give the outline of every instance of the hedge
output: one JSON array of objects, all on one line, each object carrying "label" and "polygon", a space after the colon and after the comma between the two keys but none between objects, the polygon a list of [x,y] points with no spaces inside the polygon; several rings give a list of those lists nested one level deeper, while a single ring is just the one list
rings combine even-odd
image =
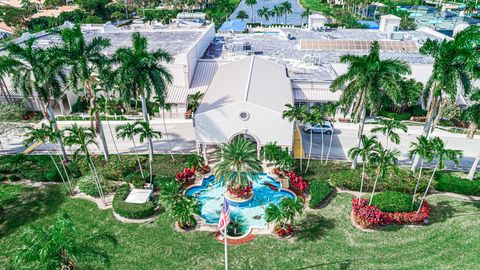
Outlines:
[{"label": "hedge", "polygon": [[381,116],[393,119],[400,121],[409,120],[411,116],[411,114],[409,113],[398,113],[385,111],[381,111],[377,114],[380,116]]},{"label": "hedge", "polygon": [[[100,197],[95,181],[92,175],[93,174],[87,174],[79,179],[77,183],[78,187],[79,187],[80,191],[90,196],[96,197]],[[100,175],[100,181],[103,193],[106,194],[111,193],[114,189],[116,187],[107,181]]]},{"label": "hedge", "polygon": [[309,207],[311,208],[315,208],[319,206],[331,193],[333,191],[333,187],[328,183],[324,181],[311,181],[309,182],[310,186],[309,185],[310,196]]},{"label": "hedge", "polygon": [[418,204],[416,202],[412,207],[412,195],[410,194],[399,193],[399,192],[386,191],[384,192],[375,194],[372,201],[372,205],[376,206],[378,208],[383,212],[393,213],[398,212],[410,212],[415,210],[418,208]]},{"label": "hedge", "polygon": [[129,185],[122,185],[117,191],[113,199],[112,205],[115,212],[119,215],[126,218],[135,219],[140,219],[147,218],[153,215],[155,210],[154,202],[150,201],[142,204],[127,203],[125,200],[130,192],[130,188]]},{"label": "hedge", "polygon": [[450,172],[437,172],[436,179],[437,183],[435,189],[438,191],[457,193],[459,194],[475,196],[480,196],[480,180],[478,179],[474,180],[470,180],[459,177],[454,175]]}]

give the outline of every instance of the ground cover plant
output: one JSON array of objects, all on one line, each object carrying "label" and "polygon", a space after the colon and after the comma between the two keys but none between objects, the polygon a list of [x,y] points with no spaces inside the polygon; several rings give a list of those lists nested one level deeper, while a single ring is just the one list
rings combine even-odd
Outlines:
[{"label": "ground cover plant", "polygon": [[311,208],[315,208],[317,207],[330,195],[334,188],[328,183],[324,181],[313,181],[309,182],[311,183],[309,188],[310,196],[309,207]]}]

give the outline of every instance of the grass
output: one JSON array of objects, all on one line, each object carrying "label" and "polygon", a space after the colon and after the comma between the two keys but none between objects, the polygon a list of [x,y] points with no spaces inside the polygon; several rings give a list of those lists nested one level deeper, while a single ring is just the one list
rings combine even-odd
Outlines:
[{"label": "grass", "polygon": [[312,0],[300,0],[299,2],[301,6],[303,6],[306,10],[308,7],[311,11],[315,11],[320,12],[327,15],[331,15],[333,11],[333,8],[328,4],[324,1]]},{"label": "grass", "polygon": [[[349,218],[351,195],[338,194],[326,208],[305,213],[297,225],[300,229],[296,232],[297,240],[290,242],[277,240],[271,236],[260,236],[252,242],[241,246],[229,247],[230,269],[410,269],[439,268],[475,269],[480,262],[477,249],[480,238],[477,232],[480,228],[480,203],[458,201],[441,195],[430,198],[432,206],[431,225],[420,228],[412,228],[393,226],[374,233],[364,233],[351,226]],[[172,218],[164,213],[160,214],[155,223],[142,225],[121,223],[115,220],[110,210],[100,211],[93,203],[79,199],[65,198],[62,190],[58,186],[41,189],[0,184],[0,201],[6,210],[6,219],[0,226],[0,265],[7,267],[10,254],[20,245],[19,237],[28,225],[48,225],[59,211],[67,211],[82,231],[86,232],[99,228],[116,233],[120,246],[108,250],[112,260],[112,269],[189,269],[193,267],[201,269],[223,269],[223,246],[214,240],[210,233],[201,232],[179,233],[174,231]]]}]

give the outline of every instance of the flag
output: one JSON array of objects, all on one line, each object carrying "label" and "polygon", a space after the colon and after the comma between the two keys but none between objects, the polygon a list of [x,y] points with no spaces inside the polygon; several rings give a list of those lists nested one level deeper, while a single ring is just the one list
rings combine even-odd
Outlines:
[{"label": "flag", "polygon": [[218,230],[221,231],[225,229],[230,222],[230,210],[229,205],[226,199],[224,199],[223,209],[222,209],[218,225]]}]

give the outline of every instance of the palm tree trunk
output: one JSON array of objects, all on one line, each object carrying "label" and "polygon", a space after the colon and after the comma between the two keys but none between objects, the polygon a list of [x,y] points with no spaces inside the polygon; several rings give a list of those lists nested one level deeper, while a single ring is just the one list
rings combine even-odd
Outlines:
[{"label": "palm tree trunk", "polygon": [[322,130],[321,137],[322,144],[321,151],[321,162],[323,161],[324,145],[324,134]]},{"label": "palm tree trunk", "polygon": [[136,146],[135,141],[133,137],[131,137],[132,143],[133,141],[134,151],[136,156],[137,162],[139,166],[142,177],[143,178],[145,178],[142,167],[139,157]]},{"label": "palm tree trunk", "polygon": [[369,202],[369,206],[371,205],[373,200],[373,195],[374,197],[376,187],[380,173],[378,173],[375,180],[373,188],[371,195],[370,201]]},{"label": "palm tree trunk", "polygon": [[361,180],[360,193],[359,198],[363,197],[362,196],[364,182],[365,174],[365,167],[366,161],[364,160],[362,160],[362,171]]},{"label": "palm tree trunk", "polygon": [[149,172],[150,184],[152,184],[153,180],[153,175],[152,164],[152,160],[149,159]]},{"label": "palm tree trunk", "polygon": [[434,170],[430,178],[429,182],[425,191],[420,202],[419,208],[418,208],[417,212],[418,214],[420,210],[424,200],[427,194],[429,189],[432,182],[437,169],[438,169],[439,165],[440,162],[438,162],[434,169]]},{"label": "palm tree trunk", "polygon": [[[47,111],[49,119],[49,121],[55,131],[59,131],[57,123],[56,125],[56,120],[53,114],[53,112],[51,106],[49,102],[47,102]],[[60,146],[61,151],[64,162],[68,162],[68,158],[63,141],[61,137],[59,137],[58,136],[57,141]]]},{"label": "palm tree trunk", "polygon": [[[366,106],[364,103],[362,106],[362,109],[360,117],[358,133],[357,138],[358,142],[357,143],[357,147],[360,148],[361,146],[361,138],[363,134],[365,121],[366,113]],[[351,169],[355,169],[357,165],[358,158],[356,156],[352,161]]]},{"label": "palm tree trunk", "polygon": [[107,103],[109,99],[108,94],[108,92],[105,92],[106,99],[105,100],[106,104],[105,105],[105,113],[104,111],[106,118],[105,117],[106,121],[110,133],[118,158],[120,162],[121,160],[120,154],[116,143],[115,137],[112,130],[110,123],[109,119],[108,121],[107,107]]},{"label": "palm tree trunk", "polygon": [[473,163],[468,175],[468,179],[471,180],[473,180],[475,173],[477,169],[478,165],[480,161],[480,153],[475,159],[474,163]]},{"label": "palm tree trunk", "polygon": [[421,161],[419,174],[418,175],[416,184],[413,195],[412,200],[412,204],[414,203],[415,197],[417,192],[421,177],[422,173],[423,165],[424,164],[424,160],[422,159]]},{"label": "palm tree trunk", "polygon": [[327,153],[325,164],[329,163],[328,162],[331,149],[333,138],[333,132],[330,136],[330,140],[329,147]]},{"label": "palm tree trunk", "polygon": [[[72,196],[73,194],[73,189],[72,182],[70,178],[67,170],[65,164],[59,154],[60,164],[62,165],[64,173],[65,173],[68,183],[70,187],[70,190]],[[57,156],[59,151],[57,145],[55,143],[55,148]]]},{"label": "palm tree trunk", "polygon": [[305,173],[308,171],[309,166],[311,158],[311,154],[313,142],[313,130],[311,130],[310,137],[309,155],[308,157]]},{"label": "palm tree trunk", "polygon": [[94,123],[93,127],[95,131],[99,137],[101,142],[101,145],[105,160],[108,161],[109,157],[108,145],[107,144],[101,121],[99,112],[96,109],[96,97],[94,92],[90,81],[86,80],[85,82],[84,80],[84,87],[88,92],[90,104],[90,117],[94,118],[92,120],[91,118],[91,123]]},{"label": "palm tree trunk", "polygon": [[[144,119],[145,122],[149,123],[149,117],[147,109],[146,98],[145,100],[145,96],[143,93],[140,95],[141,101],[142,111]],[[152,138],[147,138],[147,140],[149,151],[149,160],[152,161],[153,161],[153,156],[154,154],[153,149],[153,145]]]},{"label": "palm tree trunk", "polygon": [[[430,134],[431,128],[433,121],[437,116],[439,104],[440,103],[436,96],[432,96],[431,101],[427,115],[427,119],[422,132],[422,135],[428,138]],[[419,161],[420,157],[417,155],[415,155],[411,170],[415,171]]]},{"label": "palm tree trunk", "polygon": [[162,114],[162,118],[165,132],[167,143],[169,147],[170,154],[172,158],[172,161],[175,161],[173,154],[172,149],[171,143],[168,136],[169,136],[167,130],[165,119],[165,109],[162,109],[163,113]]},{"label": "palm tree trunk", "polygon": [[475,137],[474,136],[478,128],[478,125],[476,123],[472,122],[471,121],[468,128],[467,137],[467,138],[471,139]]},{"label": "palm tree trunk", "polygon": [[104,195],[101,185],[100,179],[96,168],[93,161],[90,156],[90,155],[87,154],[87,156],[88,160],[91,165],[91,169],[93,173],[94,178],[96,179],[96,183],[98,191],[104,205],[106,205],[106,201]]},{"label": "palm tree trunk", "polygon": [[66,188],[69,193],[71,193],[71,189],[70,188],[67,184],[60,169],[55,161],[54,157],[53,156],[47,146],[43,141],[42,143],[45,148],[46,148],[47,152],[53,163],[56,169],[60,176],[62,181]]}]

